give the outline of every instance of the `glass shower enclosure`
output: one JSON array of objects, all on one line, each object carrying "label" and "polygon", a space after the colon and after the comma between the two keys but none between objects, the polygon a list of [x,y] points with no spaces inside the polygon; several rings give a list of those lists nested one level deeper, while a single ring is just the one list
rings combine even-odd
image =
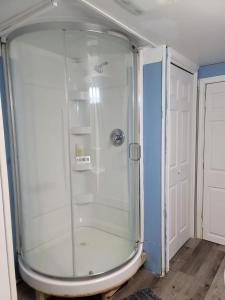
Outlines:
[{"label": "glass shower enclosure", "polygon": [[16,176],[15,180],[17,205],[19,241],[18,251],[24,265],[41,275],[57,278],[87,278],[113,271],[132,259],[137,251],[140,231],[139,208],[139,165],[140,157],[139,134],[139,115],[136,86],[136,50],[125,36],[113,32],[86,30],[80,28],[50,27],[42,24],[21,30],[9,40],[7,51],[12,93],[11,109],[14,132],[14,165]]}]

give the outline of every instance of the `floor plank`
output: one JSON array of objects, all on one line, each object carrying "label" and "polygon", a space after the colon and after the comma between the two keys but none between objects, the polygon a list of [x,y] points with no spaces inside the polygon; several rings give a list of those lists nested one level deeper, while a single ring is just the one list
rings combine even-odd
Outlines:
[{"label": "floor plank", "polygon": [[192,296],[194,300],[198,300],[203,299],[202,295],[204,294],[205,296],[205,289],[204,285],[200,282],[197,282],[194,278],[194,277],[189,275],[182,272],[169,272],[171,273],[167,276],[171,276],[171,280],[165,282],[165,280],[161,280],[157,285],[152,287],[153,291],[164,300],[187,300],[192,298]]},{"label": "floor plank", "polygon": [[190,242],[190,240],[183,246],[175,256],[171,259],[170,264],[170,270],[173,271],[180,271],[186,262],[188,262],[191,258],[191,256],[194,250],[198,245],[200,242],[201,241],[196,239],[194,240],[198,242]]},{"label": "floor plank", "polygon": [[151,285],[153,285],[161,278],[159,278],[143,268],[141,268],[133,278],[118,291],[114,297],[114,299],[122,299],[128,296],[133,293],[137,292],[138,290],[147,288]]},{"label": "floor plank", "polygon": [[225,299],[225,285],[224,280],[225,262],[225,258],[224,258],[213,281],[209,290],[205,298],[205,300],[221,300]]},{"label": "floor plank", "polygon": [[185,263],[181,269],[181,272],[183,272],[186,274],[192,275],[192,276],[196,275],[196,274],[201,266],[203,265],[207,258],[209,253],[212,248],[212,244],[206,241],[201,241],[196,247],[189,258]]},{"label": "floor plank", "polygon": [[[149,287],[163,300],[225,300],[224,281],[223,272],[225,268],[225,246],[223,246],[206,241],[197,239],[191,239],[185,244],[170,262],[170,272],[163,278],[151,278],[148,282],[148,271],[139,275],[145,283],[143,287]],[[120,296],[121,295],[128,295],[134,293],[134,288],[130,288],[128,284],[124,289],[123,294],[120,290],[120,295],[114,298],[116,300],[121,300]],[[137,283],[136,281],[135,290],[141,289],[142,285]]]}]

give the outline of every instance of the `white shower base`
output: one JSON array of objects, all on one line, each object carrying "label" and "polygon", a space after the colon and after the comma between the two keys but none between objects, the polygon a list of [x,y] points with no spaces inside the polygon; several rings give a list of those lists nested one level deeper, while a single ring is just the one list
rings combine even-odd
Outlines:
[{"label": "white shower base", "polygon": [[71,236],[67,236],[30,251],[25,255],[25,259],[30,267],[44,274],[59,277],[74,277],[89,276],[90,272],[94,274],[102,273],[110,270],[122,264],[130,255],[134,251],[133,244],[128,240],[107,232],[91,227],[81,227],[75,231],[74,237],[75,247],[73,256],[73,249]]},{"label": "white shower base", "polygon": [[35,289],[54,295],[78,296],[95,294],[112,288],[119,285],[124,282],[134,274],[143,263],[141,257],[142,247],[140,246],[134,258],[124,266],[111,273],[105,275],[104,273],[113,269],[124,263],[132,252],[132,244],[128,240],[96,228],[88,227],[83,227],[76,230],[75,235],[75,251],[74,262],[72,259],[72,246],[71,237],[67,236],[43,246],[30,251],[26,256],[27,263],[34,269],[42,273],[58,277],[74,277],[89,276],[89,272],[96,274],[103,273],[102,275],[96,278],[67,280],[55,279],[43,276],[27,268],[20,258],[19,262],[21,274],[24,280]]}]

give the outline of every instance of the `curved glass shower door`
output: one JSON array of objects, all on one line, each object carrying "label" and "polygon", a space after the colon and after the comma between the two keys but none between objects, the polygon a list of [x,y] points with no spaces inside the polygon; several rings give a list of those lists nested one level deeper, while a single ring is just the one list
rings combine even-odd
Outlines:
[{"label": "curved glass shower door", "polygon": [[10,68],[12,83],[16,144],[16,154],[19,179],[18,201],[21,244],[20,249],[23,262],[34,270],[49,276],[72,278],[91,276],[107,272],[119,267],[136,253],[139,228],[139,163],[138,112],[135,94],[135,57],[126,38],[113,34],[68,30],[42,30],[20,34],[9,43]]}]

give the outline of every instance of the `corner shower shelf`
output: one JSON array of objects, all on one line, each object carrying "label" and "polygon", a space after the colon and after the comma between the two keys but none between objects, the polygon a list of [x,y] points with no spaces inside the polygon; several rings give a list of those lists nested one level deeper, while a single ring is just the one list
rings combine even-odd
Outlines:
[{"label": "corner shower shelf", "polygon": [[88,204],[93,202],[93,194],[80,194],[82,195],[77,195],[73,197],[73,199],[75,203],[75,204],[82,205]]},{"label": "corner shower shelf", "polygon": [[78,92],[76,91],[70,91],[69,94],[70,100],[73,101],[89,101],[89,93],[85,91]]},{"label": "corner shower shelf", "polygon": [[90,82],[94,80],[95,82],[95,80],[104,79],[108,79],[109,77],[109,75],[101,73],[100,74],[96,73],[93,73],[88,75],[83,79],[87,82]]},{"label": "corner shower shelf", "polygon": [[76,98],[72,97],[74,98],[70,98],[70,100],[76,102],[76,101],[79,102],[87,102],[90,100],[87,98]]},{"label": "corner shower shelf", "polygon": [[74,135],[86,135],[91,133],[91,127],[87,126],[88,127],[82,126],[84,127],[73,127],[70,129],[70,133]]},{"label": "corner shower shelf", "polygon": [[85,164],[74,163],[72,166],[72,170],[75,171],[88,171],[92,169],[93,167],[91,163],[83,163]]},{"label": "corner shower shelf", "polygon": [[94,174],[98,174],[97,175],[105,172],[105,168],[93,168],[92,171]]}]

